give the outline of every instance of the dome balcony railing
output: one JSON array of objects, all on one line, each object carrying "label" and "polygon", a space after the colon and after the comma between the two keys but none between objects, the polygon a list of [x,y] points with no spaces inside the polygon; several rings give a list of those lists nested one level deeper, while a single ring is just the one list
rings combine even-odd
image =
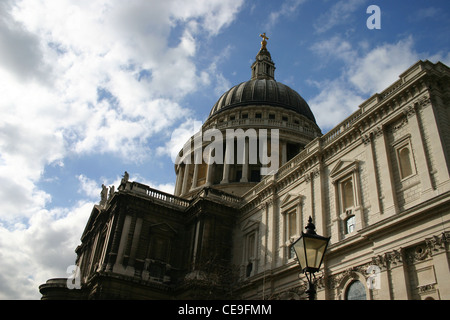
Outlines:
[{"label": "dome balcony railing", "polygon": [[213,122],[206,124],[203,128],[204,131],[210,129],[216,129],[241,128],[257,127],[280,128],[284,128],[297,131],[315,137],[318,135],[318,131],[314,130],[313,128],[309,128],[297,123],[292,123],[287,121],[271,119],[252,119],[248,118],[246,119],[238,119],[220,122]]}]

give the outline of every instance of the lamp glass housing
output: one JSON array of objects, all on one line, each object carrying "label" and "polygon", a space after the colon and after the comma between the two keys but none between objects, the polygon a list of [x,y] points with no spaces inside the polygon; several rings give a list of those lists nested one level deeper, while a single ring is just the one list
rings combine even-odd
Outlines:
[{"label": "lamp glass housing", "polygon": [[319,270],[323,260],[324,254],[327,248],[330,238],[323,237],[313,234],[303,233],[302,231],[302,236],[293,244],[295,253],[296,253],[298,261],[303,272],[316,272]]}]

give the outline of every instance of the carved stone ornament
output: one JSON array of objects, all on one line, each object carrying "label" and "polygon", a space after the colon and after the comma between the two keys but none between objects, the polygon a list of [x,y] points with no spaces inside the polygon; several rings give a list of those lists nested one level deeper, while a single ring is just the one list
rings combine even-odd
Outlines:
[{"label": "carved stone ornament", "polygon": [[366,145],[370,143],[371,142],[371,138],[370,135],[366,134],[362,135],[361,136],[361,141]]},{"label": "carved stone ornament", "polygon": [[444,232],[439,235],[429,238],[425,239],[424,243],[422,243],[408,249],[405,254],[407,261],[411,264],[425,260],[431,257],[436,253],[446,249],[447,244],[450,242],[450,232]]},{"label": "carved stone ornament", "polygon": [[388,252],[384,253],[383,255],[379,255],[373,258],[372,259],[372,263],[378,266],[378,267],[388,269],[389,267],[397,265],[403,263],[403,259],[401,249],[399,250],[395,250]]},{"label": "carved stone ornament", "polygon": [[374,138],[375,138],[379,137],[383,135],[383,128],[379,126],[375,128],[372,132]]},{"label": "carved stone ornament", "polygon": [[310,173],[308,173],[304,175],[304,179],[306,183],[309,183],[311,179],[311,177]]},{"label": "carved stone ornament", "polygon": [[444,232],[437,236],[433,236],[432,238],[425,239],[426,247],[430,250],[430,254],[446,249],[446,244],[450,242],[450,232]]},{"label": "carved stone ornament", "polygon": [[404,125],[408,123],[408,121],[407,116],[403,116],[405,117],[402,117],[400,121],[399,121],[394,125],[393,125],[392,129],[394,132],[398,130],[404,126]]},{"label": "carved stone ornament", "polygon": [[403,111],[403,114],[407,117],[409,118],[410,117],[414,115],[415,113],[415,109],[413,105],[411,105],[407,106]]},{"label": "carved stone ornament", "polygon": [[423,96],[425,97],[421,97],[418,102],[420,106],[421,107],[423,108],[431,104],[431,100],[429,96]]},{"label": "carved stone ornament", "polygon": [[353,267],[349,268],[337,274],[329,276],[328,279],[328,284],[329,288],[334,289],[339,288],[341,285],[343,281],[348,281],[346,280],[350,278],[355,280],[360,278],[358,274],[362,274],[364,275],[367,268],[366,264],[361,266]]},{"label": "carved stone ornament", "polygon": [[418,288],[418,292],[423,294],[424,293],[428,293],[435,290],[435,284],[426,284],[428,285],[419,286]]}]

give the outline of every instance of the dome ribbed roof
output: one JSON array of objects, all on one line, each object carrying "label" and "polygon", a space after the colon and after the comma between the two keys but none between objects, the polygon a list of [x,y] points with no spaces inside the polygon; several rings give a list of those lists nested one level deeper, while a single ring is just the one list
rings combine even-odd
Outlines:
[{"label": "dome ribbed roof", "polygon": [[295,111],[296,112],[315,122],[315,118],[307,103],[297,92],[286,85],[271,79],[253,79],[237,85],[233,87],[223,94],[213,107],[209,116],[210,117],[222,111],[237,107],[248,105],[269,105]]}]

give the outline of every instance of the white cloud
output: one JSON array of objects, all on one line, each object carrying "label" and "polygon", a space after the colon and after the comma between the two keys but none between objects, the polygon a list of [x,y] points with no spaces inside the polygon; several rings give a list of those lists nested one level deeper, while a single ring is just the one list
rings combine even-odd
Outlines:
[{"label": "white cloud", "polygon": [[174,18],[186,21],[194,19],[198,19],[203,28],[211,35],[217,35],[221,29],[226,27],[231,23],[243,4],[243,0],[224,1],[222,0],[208,0],[192,2],[182,0],[172,1],[171,13],[174,13]]},{"label": "white cloud", "polygon": [[361,103],[372,95],[385,89],[395,82],[402,73],[419,59],[419,55],[413,49],[414,42],[411,36],[396,43],[386,43],[371,49],[364,45],[359,48],[355,48],[349,43],[336,36],[332,38],[317,43],[310,47],[312,51],[326,58],[328,62],[338,59],[342,62],[341,74],[336,79],[319,81],[311,81],[310,83],[320,89],[319,93],[308,102],[322,131],[325,133],[356,110]]},{"label": "white cloud", "polygon": [[385,89],[398,79],[398,76],[419,59],[419,55],[413,50],[413,41],[412,36],[392,44],[385,44],[377,47],[370,51],[363,57],[357,60],[350,66],[349,75],[350,82],[361,92],[365,94],[372,94],[376,92],[380,92]]},{"label": "white cloud", "polygon": [[0,4],[0,43],[2,47],[0,51],[0,60],[5,68],[12,72],[20,81],[28,80],[38,74],[42,75],[46,73],[47,66],[43,63],[42,51],[41,51],[39,38],[34,34],[25,29],[23,25],[12,17],[9,13],[12,7],[12,3],[3,0]]},{"label": "white cloud", "polygon": [[[0,121],[1,150],[0,179],[8,180],[8,172],[21,173],[14,179],[28,182],[27,195],[40,193],[34,185],[40,178],[45,166],[55,162],[63,163],[68,153],[84,154],[109,153],[128,159],[143,160],[152,149],[151,139],[156,133],[167,130],[188,115],[188,110],[179,105],[178,100],[209,82],[209,74],[214,74],[214,68],[198,71],[192,58],[198,53],[196,36],[216,34],[233,20],[243,1],[215,1],[188,3],[181,1],[138,1],[130,3],[119,1],[99,1],[85,2],[66,0],[51,1],[25,0],[20,2],[2,1],[2,24],[0,40],[5,43],[1,54],[8,59],[0,59],[0,111],[4,116]],[[174,26],[181,27],[180,38],[169,46],[171,31]],[[23,59],[16,51],[26,54],[28,59]],[[20,81],[25,76],[29,81]]]},{"label": "white cloud", "polygon": [[[214,95],[219,96],[221,95],[232,87],[232,85],[229,80],[227,80],[219,70],[218,66],[220,62],[229,58],[232,47],[233,46],[229,45],[223,49],[220,53],[213,58],[208,68],[208,73],[206,74],[211,74],[215,79],[216,85],[214,89]],[[204,81],[209,81],[209,77]]]},{"label": "white cloud", "polygon": [[321,87],[321,92],[308,102],[315,116],[317,123],[322,130],[323,133],[325,133],[347,117],[357,109],[358,105],[365,100],[354,90],[347,86],[344,77],[330,81],[325,81],[316,84]]},{"label": "white cloud", "polygon": [[101,187],[99,187],[99,183],[93,179],[91,179],[86,176],[82,174],[81,174],[77,176],[77,180],[78,179],[80,184],[80,188],[77,192],[82,193],[87,196],[91,199],[100,199],[99,194],[100,196]]},{"label": "white cloud", "polygon": [[341,60],[346,63],[352,63],[357,56],[357,52],[349,41],[343,39],[339,36],[335,35],[332,38],[320,41],[313,44],[310,49],[321,57],[321,61],[327,63],[331,60],[336,59]]},{"label": "white cloud", "polygon": [[[102,183],[117,186],[121,177],[100,181],[86,175],[77,174],[81,201],[72,207],[48,209],[52,196],[40,188],[43,171],[49,165],[64,166],[67,157],[107,153],[123,159],[139,161],[148,156],[155,147],[152,140],[158,133],[167,132],[188,117],[189,111],[181,106],[179,101],[204,85],[209,85],[210,69],[199,70],[195,63],[200,39],[216,36],[235,19],[243,1],[134,1],[130,2],[105,0],[91,1],[61,0],[5,0],[0,3],[0,117],[0,181],[2,188],[0,195],[0,255],[3,261],[0,265],[0,298],[39,298],[38,286],[50,277],[64,276],[67,267],[75,261],[74,251],[93,205],[92,200],[98,201]],[[152,186],[173,193],[173,184],[153,184]]]},{"label": "white cloud", "polygon": [[76,257],[74,250],[78,244],[91,210],[93,204],[88,202],[82,202],[69,209],[48,211],[44,210],[35,213],[27,225],[18,225],[14,228],[7,228],[0,224],[0,255],[2,259],[0,266],[0,299],[40,299],[38,286],[50,278],[67,277],[66,271],[68,266],[73,265]]},{"label": "white cloud", "polygon": [[278,11],[274,11],[270,13],[267,24],[266,29],[270,29],[275,25],[278,23],[279,19],[280,19],[287,16],[291,16],[297,9],[300,5],[306,1],[307,0],[285,0]]},{"label": "white cloud", "polygon": [[350,16],[367,0],[340,0],[330,7],[330,9],[324,13],[320,15],[317,21],[314,25],[314,27],[317,33],[323,33],[339,25],[352,21]]}]

